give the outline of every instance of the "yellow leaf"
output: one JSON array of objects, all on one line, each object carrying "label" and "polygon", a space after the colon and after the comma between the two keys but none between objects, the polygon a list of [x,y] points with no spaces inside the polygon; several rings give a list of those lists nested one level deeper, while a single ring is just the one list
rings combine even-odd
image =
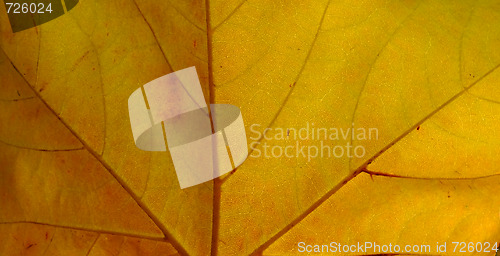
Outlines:
[{"label": "yellow leaf", "polygon": [[[206,0],[175,1],[115,0],[109,1],[81,0],[70,12],[39,26],[13,33],[6,12],[0,7],[0,211],[1,254],[9,255],[161,255],[166,254],[213,255],[282,254],[298,252],[297,242],[319,243],[330,242],[427,243],[431,244],[467,240],[492,243],[499,240],[498,189],[500,135],[496,128],[499,122],[500,3],[492,0],[468,1],[412,1],[368,0],[364,1]],[[248,159],[236,170],[216,180],[181,190],[169,153],[140,151],[134,144],[128,117],[127,99],[131,93],[153,79],[190,66],[196,67],[207,103],[229,103],[241,108],[250,149]],[[341,131],[368,130],[369,139],[342,134],[336,139],[321,137],[320,129]],[[356,156],[331,155],[336,146],[351,146]],[[287,157],[285,148],[292,148],[296,154]],[[307,128],[308,137],[303,138],[300,131]]]},{"label": "yellow leaf", "polygon": [[[236,172],[221,182],[220,217],[218,252],[222,254],[245,254],[262,251],[292,225],[298,222],[358,173],[364,170],[367,164],[404,137],[434,115],[450,116],[445,112],[437,112],[447,106],[454,111],[455,119],[446,120],[450,129],[462,125],[461,130],[476,136],[463,139],[468,145],[454,155],[450,150],[454,145],[436,138],[435,144],[414,140],[418,148],[398,144],[396,153],[390,156],[382,156],[386,161],[370,170],[385,173],[387,165],[392,167],[388,172],[404,176],[446,178],[455,177],[447,164],[457,159],[462,159],[457,165],[467,162],[470,168],[465,168],[461,177],[466,178],[498,174],[498,168],[491,168],[497,160],[492,162],[498,147],[498,137],[489,126],[500,121],[494,103],[478,99],[474,110],[461,96],[468,90],[484,87],[482,94],[496,100],[498,77],[492,73],[500,62],[500,54],[496,50],[500,36],[500,11],[498,2],[454,2],[374,1],[362,2],[314,1],[314,4],[271,5],[267,8],[261,8],[261,1],[244,3],[225,24],[219,26],[214,32],[214,64],[219,59],[226,60],[228,68],[237,67],[231,72],[218,71],[219,64],[214,65],[215,101],[240,105],[248,128],[253,124],[261,124],[260,133],[267,127],[274,128],[267,137],[273,137],[277,128],[325,127],[356,128],[377,128],[379,137],[374,140],[352,140],[352,147],[363,146],[366,150],[365,156],[360,158],[319,157],[310,161],[306,157],[249,158]],[[281,148],[295,144],[294,140],[261,139],[260,154],[264,150],[262,145]],[[318,146],[319,140],[300,140],[300,146]],[[357,211],[344,211],[342,218],[357,215]],[[238,52],[238,58],[225,57],[228,52]],[[344,145],[345,140],[324,142]],[[351,201],[346,201],[335,206],[341,209]],[[418,232],[425,233],[430,228],[421,226]],[[432,164],[428,163],[429,155],[434,155]],[[404,152],[406,158],[398,156]]]},{"label": "yellow leaf", "polygon": [[159,240],[158,241],[125,236],[121,235],[101,234],[91,231],[51,226],[32,223],[14,223],[12,224],[0,225],[0,237],[3,241],[0,247],[0,252],[4,255],[80,255],[85,256],[90,255],[94,256],[99,255],[127,255],[131,256],[154,255],[178,255],[177,251],[168,242]]},{"label": "yellow leaf", "polygon": [[[363,251],[347,252],[338,250],[338,244],[349,245],[360,243],[364,246],[366,242],[379,245],[399,246],[402,253],[431,255],[436,254],[436,246],[438,242],[442,245],[446,242],[447,251],[438,255],[460,255],[460,247],[454,251],[455,247],[453,242],[475,242],[490,242],[489,254],[470,253],[467,255],[491,255],[491,249],[500,236],[499,225],[498,207],[490,207],[499,204],[499,197],[484,197],[484,195],[494,195],[498,189],[500,181],[498,177],[463,180],[430,180],[371,176],[363,172],[341,189],[264,251],[263,255],[276,255],[281,253],[300,254],[298,243],[303,242],[307,245],[328,245],[330,251],[337,250],[335,255],[344,255],[383,254],[382,248],[377,251],[363,247]],[[418,246],[418,251],[405,251],[407,245]],[[331,242],[335,242],[334,246],[330,247]]]},{"label": "yellow leaf", "polygon": [[[146,237],[166,236],[191,254],[200,254],[210,250],[212,202],[212,185],[207,183],[189,190],[179,189],[172,163],[168,154],[155,154],[139,150],[134,144],[127,114],[127,101],[129,94],[145,83],[174,69],[163,54],[157,38],[138,7],[131,1],[100,2],[94,1],[81,1],[71,12],[41,26],[16,33],[11,32],[5,11],[0,12],[1,41],[0,45],[6,56],[1,60],[5,68],[2,72],[2,98],[9,101],[20,98],[15,91],[28,86],[28,101],[40,101],[38,105],[23,101],[5,102],[1,104],[15,104],[4,110],[1,116],[19,122],[10,125],[2,123],[1,138],[9,138],[2,146],[2,159],[7,159],[1,181],[10,185],[1,189],[7,193],[9,207],[1,208],[0,217],[1,221],[12,221],[11,216],[21,212],[27,217],[21,221],[30,221],[110,232],[118,231],[125,234],[140,234]],[[54,160],[53,153],[27,151],[24,158],[17,158],[19,146],[57,151],[76,147],[82,149],[72,153],[80,156],[58,156],[68,164],[63,166]],[[31,138],[30,134],[37,135],[36,127],[19,129],[35,122],[18,107],[29,108],[36,113],[38,108],[42,108],[35,117],[44,119],[40,124],[44,135]],[[38,183],[46,184],[43,193],[36,190],[36,184],[29,182],[32,175],[40,177]],[[17,207],[17,198],[23,198],[32,197],[28,208]],[[17,83],[4,87],[4,74],[8,74]],[[77,171],[81,178],[59,176],[67,171]],[[206,64],[195,57],[189,64],[196,64],[201,71]],[[78,184],[86,189],[71,190],[71,184]],[[10,184],[11,180],[19,180],[24,182]],[[58,187],[67,182],[72,182],[64,187]],[[11,190],[13,185],[20,187],[16,190]],[[204,47],[201,39],[198,47]],[[84,215],[88,220],[77,218]],[[50,177],[53,181],[45,183]],[[65,208],[68,203],[73,207]],[[52,178],[46,173],[53,173]]]}]

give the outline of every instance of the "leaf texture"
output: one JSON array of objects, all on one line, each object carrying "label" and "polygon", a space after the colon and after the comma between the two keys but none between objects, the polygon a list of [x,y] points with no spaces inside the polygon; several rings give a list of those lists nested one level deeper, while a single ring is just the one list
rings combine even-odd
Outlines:
[{"label": "leaf texture", "polygon": [[[498,207],[500,135],[497,128],[499,121],[500,81],[500,2],[491,0],[471,1],[400,1],[378,0],[359,1],[211,0],[166,1],[118,0],[106,1],[82,0],[68,13],[50,22],[12,34],[6,11],[0,10],[0,233],[2,255],[274,255],[298,253],[297,242],[319,243],[335,241],[343,243],[366,242],[413,244],[460,241],[493,242],[500,240]],[[153,79],[190,66],[196,67],[207,103],[231,104],[241,107],[251,154],[241,166],[223,177],[184,190],[180,189],[169,152],[143,152],[134,145],[128,117],[127,99],[131,93]],[[378,137],[363,141],[352,137],[322,141],[329,146],[346,143],[366,150],[362,157],[264,157],[264,147],[317,146],[319,139],[275,139],[281,129],[288,132],[305,128],[376,128]]]}]

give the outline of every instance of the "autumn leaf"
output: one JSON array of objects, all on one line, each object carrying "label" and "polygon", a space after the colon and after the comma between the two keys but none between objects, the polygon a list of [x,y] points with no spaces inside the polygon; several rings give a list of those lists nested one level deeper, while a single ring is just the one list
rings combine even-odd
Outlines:
[{"label": "autumn leaf", "polygon": [[[458,242],[493,243],[500,241],[499,155],[500,71],[500,1],[286,1],[282,0],[202,1],[81,0],[70,12],[39,26],[13,33],[4,6],[0,10],[0,232],[1,255],[244,255],[251,254],[274,255],[300,253],[298,243],[317,244],[370,242],[382,244],[431,244],[434,251],[407,253],[413,255],[457,254],[449,244]],[[131,93],[153,79],[190,66],[196,67],[207,103],[226,103],[240,107],[245,123],[250,150],[248,159],[239,167],[223,177],[186,189],[180,189],[169,152],[143,152],[134,145],[128,117],[127,99]],[[337,139],[297,138],[297,132],[306,127],[310,129],[377,129],[376,137],[365,139],[342,135]],[[306,150],[317,146],[323,142],[328,146],[349,145],[363,150],[363,154],[355,157],[314,157]],[[293,156],[266,157],[263,151],[297,146],[307,151]],[[447,253],[436,253],[435,244],[448,243]],[[479,255],[470,251],[460,255]],[[286,139],[277,139],[285,131]]]},{"label": "autumn leaf", "polygon": [[167,242],[159,239],[157,240],[129,237],[115,234],[102,234],[90,231],[71,228],[55,227],[57,226],[29,223],[12,223],[0,226],[2,241],[1,250],[4,255],[176,255],[177,251]]}]

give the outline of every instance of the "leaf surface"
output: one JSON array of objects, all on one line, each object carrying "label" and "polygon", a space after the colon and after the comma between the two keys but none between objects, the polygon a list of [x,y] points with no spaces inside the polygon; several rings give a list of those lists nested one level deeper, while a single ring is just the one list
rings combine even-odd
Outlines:
[{"label": "leaf surface", "polygon": [[177,251],[167,241],[156,241],[113,234],[104,234],[90,231],[74,229],[31,223],[15,223],[11,224],[0,224],[1,236],[3,242],[0,247],[0,251],[4,255],[80,255],[85,256],[90,255],[94,256],[101,255],[128,255],[132,256],[151,255],[178,255]]},{"label": "leaf surface", "polygon": [[[279,254],[297,252],[297,240],[319,243],[323,241],[401,243],[460,241],[470,239],[493,242],[499,240],[498,191],[499,116],[500,6],[499,1],[356,1],[212,0],[208,1],[82,0],[68,13],[48,23],[13,34],[6,13],[0,9],[0,197],[0,228],[7,242],[0,250],[3,254],[146,255],[166,254],[213,255]],[[132,92],[156,77],[195,65],[207,103],[226,103],[241,107],[251,154],[238,169],[220,178],[185,190],[180,189],[169,152],[143,152],[134,145],[128,117],[127,99]],[[282,130],[289,134],[304,128],[377,129],[376,139],[360,140],[349,136],[338,140],[320,140],[331,147],[348,144],[366,149],[362,157],[267,157],[263,155],[264,145],[274,148],[319,146],[319,139],[275,139]],[[45,241],[44,231],[54,235],[54,240]]]}]

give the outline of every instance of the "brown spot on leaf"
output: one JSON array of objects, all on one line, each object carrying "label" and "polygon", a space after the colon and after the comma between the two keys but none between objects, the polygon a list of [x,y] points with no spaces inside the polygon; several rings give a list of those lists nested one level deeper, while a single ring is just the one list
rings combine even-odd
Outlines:
[{"label": "brown spot on leaf", "polygon": [[80,58],[78,58],[73,66],[74,67],[78,65],[78,64],[82,62],[89,53],[91,51],[87,50]]}]

